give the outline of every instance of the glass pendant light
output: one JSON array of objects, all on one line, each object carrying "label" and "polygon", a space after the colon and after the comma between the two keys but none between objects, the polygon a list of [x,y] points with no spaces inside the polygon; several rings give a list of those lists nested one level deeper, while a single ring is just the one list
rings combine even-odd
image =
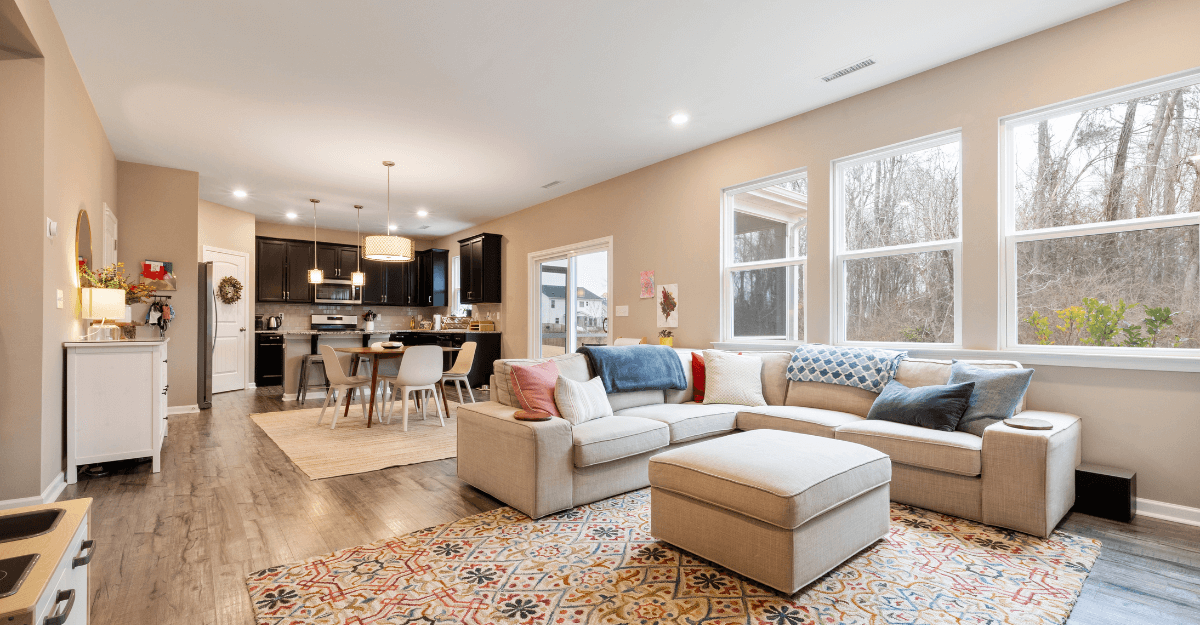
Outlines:
[{"label": "glass pendant light", "polygon": [[[411,239],[388,234],[383,235],[369,235],[363,239],[363,258],[387,262],[408,262],[414,260],[414,245]],[[383,165],[388,168],[388,190],[387,223],[386,228],[390,229],[390,168],[396,164],[391,161],[383,161]]]},{"label": "glass pendant light", "polygon": [[355,205],[357,213],[357,221],[356,230],[358,235],[359,249],[358,259],[356,257],[356,269],[351,276],[351,281],[353,286],[365,286],[365,274],[361,270],[361,215],[362,205]]},{"label": "glass pendant light", "polygon": [[319,199],[310,199],[309,201],[313,203],[314,213],[314,263],[313,268],[308,271],[308,282],[311,284],[319,284],[323,283],[323,271],[317,267],[317,217],[316,210]]}]

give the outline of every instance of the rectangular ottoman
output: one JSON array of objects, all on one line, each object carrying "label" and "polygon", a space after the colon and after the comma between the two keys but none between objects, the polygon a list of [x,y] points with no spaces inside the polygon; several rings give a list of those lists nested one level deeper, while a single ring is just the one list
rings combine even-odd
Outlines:
[{"label": "rectangular ottoman", "polygon": [[891,467],[888,455],[862,445],[828,438],[774,430],[758,430],[726,436],[662,453],[650,459],[649,477],[652,488],[651,535],[782,592],[792,594],[888,534]]}]

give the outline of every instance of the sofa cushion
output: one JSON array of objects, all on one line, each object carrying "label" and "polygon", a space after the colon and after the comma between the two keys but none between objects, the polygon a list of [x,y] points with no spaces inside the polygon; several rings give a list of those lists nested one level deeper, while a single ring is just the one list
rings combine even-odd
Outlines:
[{"label": "sofa cushion", "polygon": [[946,432],[885,421],[865,420],[838,427],[835,435],[837,439],[866,445],[889,455],[893,462],[968,476],[981,475],[981,462],[982,438],[963,432]]},{"label": "sofa cushion", "polygon": [[816,382],[803,382],[789,381],[785,405],[826,410],[852,414],[864,418],[868,415],[871,406],[878,395],[870,391],[854,387]]},{"label": "sofa cushion", "polygon": [[668,425],[670,432],[670,443],[674,443],[729,432],[735,429],[737,410],[742,407],[730,405],[705,405],[694,403],[664,404],[636,407],[623,410],[616,414],[621,416],[638,417],[658,421]]},{"label": "sofa cushion", "polygon": [[611,406],[614,412],[629,408],[640,406],[649,405],[663,404],[665,400],[664,390],[646,390],[640,391],[607,394]]},{"label": "sofa cushion", "polygon": [[561,415],[556,407],[555,394],[556,381],[559,377],[558,367],[552,360],[535,364],[511,366],[510,381],[512,392],[524,412],[545,413],[556,417]]},{"label": "sofa cushion", "polygon": [[673,348],[680,358],[685,372],[685,376],[687,383],[687,388],[682,390],[668,389],[664,390],[664,396],[665,402],[675,404],[683,403],[693,401],[694,395],[694,383],[691,365],[693,353],[701,354],[700,350],[695,350],[684,348]]},{"label": "sofa cushion", "polygon": [[574,425],[580,424],[589,420],[613,415],[613,411],[604,390],[603,383],[598,377],[586,382],[579,382],[560,376],[556,382],[554,393],[554,401],[561,416]]},{"label": "sofa cushion", "polygon": [[793,528],[868,491],[888,483],[891,478],[890,462],[886,455],[875,450],[841,441],[793,433],[760,430],[731,435],[663,452],[650,459],[649,475],[652,486],[674,492],[784,528]]},{"label": "sofa cushion", "polygon": [[[943,385],[949,383],[952,369],[952,361],[947,360],[908,358],[901,362],[896,374],[895,379],[911,388],[930,385]],[[1018,362],[1001,360],[963,360],[958,362],[985,369],[1021,369],[1022,365]],[[1023,393],[1014,414],[1019,413],[1025,409],[1025,396]]]},{"label": "sofa cushion", "polygon": [[655,420],[624,416],[611,416],[588,421],[572,428],[574,463],[576,467],[585,467],[636,455],[665,447],[670,444],[670,433],[667,424]]},{"label": "sofa cushion", "polygon": [[880,420],[911,425],[947,432],[954,432],[970,401],[975,386],[974,382],[943,385],[933,385],[910,388],[896,380],[891,380],[874,403],[868,415],[868,420]]},{"label": "sofa cushion", "polygon": [[974,383],[974,390],[969,399],[969,404],[956,428],[981,437],[988,426],[1012,417],[1018,405],[1028,389],[1034,369],[1009,369],[987,368],[971,365],[962,361],[953,361],[950,379],[950,383]]},{"label": "sofa cushion", "polygon": [[761,429],[778,430],[831,438],[835,438],[835,429],[840,426],[863,421],[862,417],[848,413],[812,408],[789,406],[767,406],[763,407],[742,407],[737,414],[737,429],[745,431]]},{"label": "sofa cushion", "polygon": [[705,404],[729,404],[755,406],[767,405],[762,393],[762,360],[754,356],[747,356],[714,350],[704,350],[705,370]]},{"label": "sofa cushion", "polygon": [[504,405],[512,407],[520,407],[519,403],[512,393],[511,380],[511,364],[531,365],[550,360],[555,362],[561,375],[575,381],[587,381],[591,379],[587,358],[581,354],[574,353],[557,356],[549,359],[503,359],[494,361],[494,377],[492,381],[495,392],[494,399]]}]

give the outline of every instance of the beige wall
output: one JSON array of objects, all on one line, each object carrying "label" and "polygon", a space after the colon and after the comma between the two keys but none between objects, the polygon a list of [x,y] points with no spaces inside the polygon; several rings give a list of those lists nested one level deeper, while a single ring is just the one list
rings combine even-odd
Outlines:
[{"label": "beige wall", "polygon": [[[0,3],[0,19],[21,22],[22,44],[1,43],[6,48],[40,53],[40,57],[21,60],[8,53],[0,53],[0,133],[4,133],[0,155],[0,190],[4,202],[0,224],[6,239],[1,254],[6,267],[20,268],[5,273],[4,292],[22,294],[5,300],[0,331],[0,391],[7,398],[0,429],[0,500],[36,497],[54,483],[63,469],[65,447],[63,421],[63,343],[80,335],[74,262],[75,222],[80,211],[87,211],[92,227],[94,248],[99,248],[103,206],[106,202],[117,215],[115,158],[48,1],[44,0],[5,0]],[[58,222],[58,237],[48,238],[44,233],[46,217]],[[57,308],[57,290],[63,290],[64,308]]]},{"label": "beige wall", "polygon": [[170,338],[168,371],[169,383],[168,404],[171,408],[197,405],[196,375],[198,332],[197,314],[199,226],[198,213],[199,176],[197,172],[119,161],[117,165],[117,201],[121,207],[118,258],[136,273],[140,273],[141,262],[148,259],[172,262],[177,281],[178,291],[159,293],[171,296],[171,304],[177,316],[165,335]]},{"label": "beige wall", "polygon": [[[659,163],[441,239],[438,246],[457,250],[456,240],[481,231],[503,234],[505,356],[525,355],[528,341],[528,253],[612,235],[614,239],[614,304],[630,306],[630,317],[613,318],[615,336],[655,336],[653,299],[638,299],[638,271],[655,270],[657,283],[679,283],[681,324],[676,333],[676,345],[703,346],[719,339],[719,205],[721,188],[801,167],[808,167],[810,199],[808,313],[809,340],[828,341],[831,333],[829,207],[831,160],[950,129],[963,129],[964,348],[997,349],[1000,324],[997,281],[999,249],[997,186],[999,117],[1200,66],[1200,47],[1194,44],[1200,4],[1191,0],[1135,0],[857,96]],[[1031,393],[1032,403],[1078,412],[1084,419],[1085,460],[1109,462],[1138,470],[1142,497],[1200,508],[1200,490],[1194,483],[1200,464],[1194,445],[1200,414],[1200,375],[1039,366]]]}]

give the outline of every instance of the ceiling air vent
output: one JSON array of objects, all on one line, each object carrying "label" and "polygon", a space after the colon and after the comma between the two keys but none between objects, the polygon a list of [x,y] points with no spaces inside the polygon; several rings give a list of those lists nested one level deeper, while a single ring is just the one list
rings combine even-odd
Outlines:
[{"label": "ceiling air vent", "polygon": [[824,82],[829,82],[851,73],[875,64],[877,62],[872,58],[868,58],[840,69],[821,77]]},{"label": "ceiling air vent", "polygon": [[556,186],[563,183],[561,182],[563,181],[554,181],[552,182],[542,186],[541,188],[545,189],[549,189]]},{"label": "ceiling air vent", "polygon": [[429,228],[431,226],[427,225],[423,225],[416,228],[419,230],[424,230]]}]

